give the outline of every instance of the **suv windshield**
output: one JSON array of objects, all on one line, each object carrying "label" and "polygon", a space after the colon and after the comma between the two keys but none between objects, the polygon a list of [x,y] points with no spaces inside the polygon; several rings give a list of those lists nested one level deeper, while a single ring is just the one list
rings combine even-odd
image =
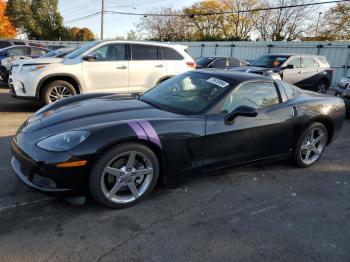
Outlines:
[{"label": "suv windshield", "polygon": [[158,108],[168,111],[183,114],[198,114],[205,110],[212,102],[233,85],[232,81],[222,77],[200,72],[189,72],[174,77],[161,83],[141,96],[140,100],[150,104]]},{"label": "suv windshield", "polygon": [[69,54],[64,58],[69,59],[73,59],[79,56],[83,53],[90,49],[91,48],[101,43],[101,41],[94,41],[86,43]]},{"label": "suv windshield", "polygon": [[276,68],[281,66],[289,57],[289,56],[268,55],[267,55],[265,55],[258,58],[249,64],[249,66],[259,67],[270,68]]}]

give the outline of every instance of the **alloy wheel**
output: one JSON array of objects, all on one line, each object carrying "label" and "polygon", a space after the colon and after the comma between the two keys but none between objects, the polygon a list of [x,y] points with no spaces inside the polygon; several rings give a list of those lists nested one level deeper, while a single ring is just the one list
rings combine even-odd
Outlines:
[{"label": "alloy wheel", "polygon": [[320,93],[325,94],[327,90],[327,86],[325,82],[323,81],[321,81],[318,86],[318,90],[316,90]]},{"label": "alloy wheel", "polygon": [[117,203],[130,203],[143,195],[147,190],[151,184],[153,175],[153,167],[150,159],[140,152],[134,151],[129,151],[121,154],[112,159],[105,167],[101,179],[101,188],[105,197],[111,201]]},{"label": "alloy wheel", "polygon": [[326,144],[326,135],[324,131],[320,128],[314,128],[309,131],[309,132],[305,137],[303,141],[300,149],[300,153],[301,161],[306,165],[310,165],[317,161],[322,154]]},{"label": "alloy wheel", "polygon": [[49,94],[49,99],[50,103],[52,103],[58,100],[63,99],[63,98],[72,96],[73,94],[70,89],[64,86],[55,86],[57,87],[53,87]]}]

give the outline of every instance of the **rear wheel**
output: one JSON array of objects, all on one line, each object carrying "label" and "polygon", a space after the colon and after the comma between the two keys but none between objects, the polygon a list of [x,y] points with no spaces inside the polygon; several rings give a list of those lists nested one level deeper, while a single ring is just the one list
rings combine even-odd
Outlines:
[{"label": "rear wheel", "polygon": [[42,99],[45,104],[49,104],[61,99],[72,96],[76,94],[76,91],[73,85],[66,81],[60,80],[56,80],[47,84],[44,88],[42,95]]},{"label": "rear wheel", "polygon": [[313,165],[319,160],[322,155],[327,144],[328,135],[327,130],[323,124],[319,123],[314,123],[305,130],[300,137],[296,146],[294,154],[294,163],[300,167],[308,167]]},{"label": "rear wheel", "polygon": [[317,86],[317,92],[324,94],[327,92],[329,86],[327,81],[325,80],[320,80]]},{"label": "rear wheel", "polygon": [[106,152],[97,162],[92,170],[89,182],[90,191],[96,201],[106,206],[113,208],[122,208],[130,206],[144,199],[154,188],[157,182],[159,174],[159,163],[157,158],[151,149],[141,144],[133,143],[128,143],[117,146]]}]

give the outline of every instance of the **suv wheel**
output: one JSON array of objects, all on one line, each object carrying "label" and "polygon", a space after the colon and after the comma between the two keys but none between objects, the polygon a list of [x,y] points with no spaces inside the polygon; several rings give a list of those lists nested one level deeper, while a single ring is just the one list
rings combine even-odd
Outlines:
[{"label": "suv wheel", "polygon": [[324,94],[326,93],[328,89],[328,85],[326,81],[324,80],[320,80],[318,84],[317,85],[317,92]]},{"label": "suv wheel", "polygon": [[72,96],[76,94],[76,91],[72,84],[66,81],[60,80],[56,80],[54,81],[49,83],[44,87],[42,95],[42,100],[43,100],[45,104],[49,104],[61,99]]}]

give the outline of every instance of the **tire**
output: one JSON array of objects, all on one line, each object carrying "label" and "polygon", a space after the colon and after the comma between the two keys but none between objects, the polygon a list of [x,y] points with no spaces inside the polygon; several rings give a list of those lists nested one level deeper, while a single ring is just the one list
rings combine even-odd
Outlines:
[{"label": "tire", "polygon": [[74,95],[77,93],[73,85],[66,81],[60,80],[56,80],[49,83],[45,86],[43,90],[41,99],[45,104],[49,104],[61,99]]},{"label": "tire", "polygon": [[[311,166],[317,162],[321,157],[327,144],[328,138],[328,133],[326,127],[321,123],[317,122],[312,124],[303,132],[298,140],[297,144],[294,151],[294,163],[298,166],[303,168]],[[314,132],[313,138],[312,140],[311,133]],[[307,154],[309,154],[309,162],[308,159]],[[320,136],[321,138],[318,140]],[[316,142],[317,140],[320,142]]]},{"label": "tire", "polygon": [[323,79],[319,81],[316,87],[316,91],[320,93],[325,94],[327,91],[329,87],[329,85],[327,81]]},{"label": "tire", "polygon": [[[99,203],[107,207],[114,208],[125,208],[134,205],[148,196],[154,188],[157,182],[159,175],[159,162],[157,157],[153,151],[145,145],[137,143],[126,143],[118,145],[104,153],[96,162],[91,171],[89,182],[89,189],[94,199]],[[134,161],[129,160],[134,158]],[[145,174],[140,176],[143,172]],[[134,188],[133,192],[131,188]]]}]

